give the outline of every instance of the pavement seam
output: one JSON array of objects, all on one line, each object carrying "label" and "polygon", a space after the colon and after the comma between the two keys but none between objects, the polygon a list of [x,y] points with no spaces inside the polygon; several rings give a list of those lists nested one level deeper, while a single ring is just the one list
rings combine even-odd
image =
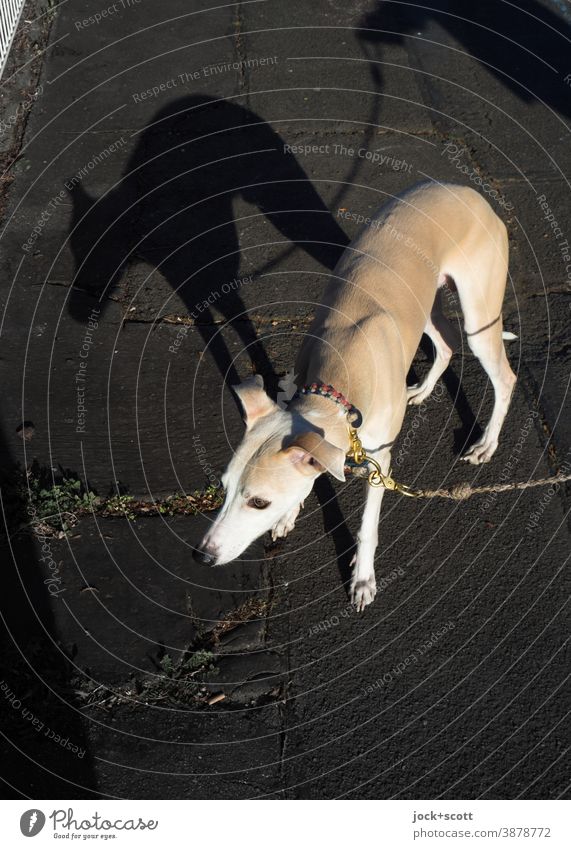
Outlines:
[{"label": "pavement seam", "polygon": [[246,68],[247,53],[243,33],[243,26],[244,22],[242,5],[239,1],[236,5],[236,11],[234,21],[234,40],[236,51],[238,66],[238,92],[245,95],[245,103],[249,108],[249,82]]}]

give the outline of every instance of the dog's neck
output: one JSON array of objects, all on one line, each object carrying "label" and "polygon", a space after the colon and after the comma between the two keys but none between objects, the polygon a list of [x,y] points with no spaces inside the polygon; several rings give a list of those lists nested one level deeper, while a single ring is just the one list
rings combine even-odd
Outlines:
[{"label": "dog's neck", "polygon": [[313,429],[321,433],[327,441],[346,452],[349,450],[350,445],[347,415],[343,408],[330,399],[319,395],[310,394],[298,397],[288,405],[288,412],[294,413],[294,427],[296,433],[300,433],[307,429],[307,422],[311,425]]}]

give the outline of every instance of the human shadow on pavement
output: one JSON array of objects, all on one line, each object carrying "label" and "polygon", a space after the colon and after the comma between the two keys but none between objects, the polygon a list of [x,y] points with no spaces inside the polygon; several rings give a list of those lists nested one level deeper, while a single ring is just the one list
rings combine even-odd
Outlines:
[{"label": "human shadow on pavement", "polygon": [[[70,647],[61,645],[51,606],[64,603],[65,581],[53,550],[54,539],[41,537],[42,525],[27,494],[25,481],[9,452],[4,436],[0,430],[0,485],[2,517],[0,521],[0,551],[3,577],[0,607],[0,711],[3,717],[0,735],[0,783],[4,798],[64,799],[69,798],[98,798],[95,776],[80,713],[73,703],[77,672],[69,656]],[[21,525],[35,525],[35,534],[28,528],[22,530]]]},{"label": "human shadow on pavement", "polygon": [[477,60],[519,99],[527,103],[538,99],[562,115],[571,118],[571,100],[568,87],[560,76],[569,71],[569,45],[571,38],[571,28],[564,18],[534,0],[518,0],[517,4],[504,0],[481,0],[477,3],[454,0],[432,0],[431,4],[394,3],[389,0],[381,0],[361,21],[358,36],[361,42],[371,46],[403,42],[410,36],[422,38],[429,23],[435,22],[450,33],[454,43],[459,43],[465,52]]}]

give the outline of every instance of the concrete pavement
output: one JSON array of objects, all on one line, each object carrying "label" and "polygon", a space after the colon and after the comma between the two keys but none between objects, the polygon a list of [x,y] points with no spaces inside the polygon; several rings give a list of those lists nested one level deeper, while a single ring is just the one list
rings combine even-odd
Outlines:
[{"label": "concrete pavement", "polygon": [[[363,219],[385,198],[423,178],[480,185],[510,229],[511,260],[503,323],[520,337],[508,350],[519,381],[497,454],[485,468],[468,468],[457,459],[491,411],[491,389],[465,344],[425,407],[410,410],[394,456],[399,478],[414,486],[479,485],[549,476],[569,464],[569,176],[568,20],[550,0],[517,4],[435,2],[428,8],[375,2],[257,0],[209,9],[206,4],[123,2],[107,7],[84,0],[47,12],[35,4],[35,25],[47,47],[25,84],[37,94],[11,128],[1,209],[3,464],[65,471],[102,497],[118,492],[154,499],[201,489],[220,474],[243,429],[228,385],[257,368],[275,395],[293,367],[295,352],[336,259]],[[193,563],[190,548],[212,516],[84,517],[65,535],[36,538],[19,532],[6,547],[5,646],[1,674],[7,719],[2,761],[6,793],[36,797],[283,798],[554,798],[568,794],[566,691],[568,663],[568,486],[453,502],[419,502],[387,495],[381,519],[377,574],[382,591],[362,616],[350,609],[344,585],[363,498],[362,485],[320,480],[291,537],[276,546],[262,539],[236,563],[214,570]],[[4,109],[23,95],[17,67],[4,87]],[[431,351],[420,348],[410,380],[426,370]]]}]

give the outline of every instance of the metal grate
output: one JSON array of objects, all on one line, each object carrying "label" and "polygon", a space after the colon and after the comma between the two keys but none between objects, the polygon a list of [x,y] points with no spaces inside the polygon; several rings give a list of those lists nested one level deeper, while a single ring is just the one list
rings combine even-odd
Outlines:
[{"label": "metal grate", "polygon": [[0,78],[4,70],[5,65],[22,10],[26,0],[0,0]]}]

